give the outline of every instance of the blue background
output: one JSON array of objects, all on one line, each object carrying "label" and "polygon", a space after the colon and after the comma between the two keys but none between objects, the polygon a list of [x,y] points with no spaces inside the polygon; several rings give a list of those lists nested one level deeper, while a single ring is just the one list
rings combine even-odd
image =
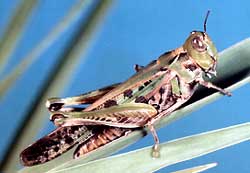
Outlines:
[{"label": "blue background", "polygon": [[[222,0],[210,0],[204,1],[196,0],[160,0],[156,1],[152,0],[121,0],[113,2],[99,29],[98,29],[73,76],[67,88],[60,96],[67,96],[74,95],[98,88],[113,83],[125,80],[134,73],[133,64],[145,65],[153,59],[157,58],[162,53],[180,46],[192,30],[203,30],[204,17],[208,9],[212,10],[207,25],[208,33],[220,51],[244,39],[249,37],[250,15],[250,1]],[[35,62],[8,92],[0,102],[0,113],[1,117],[0,124],[0,156],[2,156],[17,126],[21,122],[23,114],[28,108],[33,96],[37,93],[39,87],[52,67],[56,57],[69,38],[71,33],[78,24],[78,22]],[[247,85],[233,92],[233,98],[224,97],[212,103],[176,122],[159,130],[158,133],[162,142],[206,131],[250,121],[249,103],[250,97],[250,85]],[[55,25],[76,1],[61,0],[59,1],[43,0],[33,12],[32,16],[29,20],[25,31],[5,71],[6,74],[43,38]],[[246,142],[196,159],[168,167],[158,172],[168,172],[207,163],[218,162],[218,166],[207,172],[250,172],[249,160],[250,150],[250,143]],[[0,34],[2,34],[18,0],[0,0]],[[154,144],[150,135],[120,152],[125,152]],[[38,134],[39,138],[54,128],[48,122],[43,130]]]}]

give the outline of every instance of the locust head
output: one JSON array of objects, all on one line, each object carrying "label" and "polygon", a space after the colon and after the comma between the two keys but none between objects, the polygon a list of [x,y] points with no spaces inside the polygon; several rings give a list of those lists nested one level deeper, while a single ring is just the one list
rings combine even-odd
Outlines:
[{"label": "locust head", "polygon": [[206,32],[206,23],[209,12],[208,11],[204,24],[204,31],[193,31],[187,39],[183,46],[184,50],[186,51],[189,56],[194,62],[197,65],[204,71],[206,75],[210,77],[210,74],[216,75],[216,70],[215,70],[217,62],[218,55],[216,48],[213,43],[212,41]]}]

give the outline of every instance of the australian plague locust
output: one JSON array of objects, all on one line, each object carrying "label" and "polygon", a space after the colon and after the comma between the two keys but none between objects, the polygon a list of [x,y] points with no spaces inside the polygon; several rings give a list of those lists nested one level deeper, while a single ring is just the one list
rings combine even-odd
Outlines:
[{"label": "australian plague locust", "polygon": [[[171,116],[170,114],[190,99],[193,94],[199,85],[217,90],[223,94],[230,96],[231,94],[227,91],[214,85],[203,78],[204,75],[211,77],[212,75],[216,76],[216,66],[218,58],[215,46],[206,32],[206,22],[209,13],[208,12],[204,22],[204,31],[192,31],[182,46],[174,50],[162,54],[158,59],[153,61],[146,66],[135,65],[136,74],[131,77],[123,83],[116,84],[97,90],[73,97],[61,98],[52,98],[47,101],[46,105],[51,114],[50,119],[57,127],[54,131],[35,142],[22,151],[20,155],[22,164],[26,166],[30,166],[47,162],[62,154],[74,146],[78,144],[73,157],[77,158],[119,138],[130,133],[133,129],[138,128],[147,127],[153,135],[155,143],[152,150],[152,157],[159,157],[159,140],[156,131],[154,127],[155,123],[165,116]],[[79,105],[89,104],[84,109]]]}]

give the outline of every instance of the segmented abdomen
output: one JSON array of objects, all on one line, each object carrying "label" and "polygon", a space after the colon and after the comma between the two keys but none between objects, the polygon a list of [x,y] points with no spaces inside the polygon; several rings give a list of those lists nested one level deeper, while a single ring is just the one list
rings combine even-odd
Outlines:
[{"label": "segmented abdomen", "polygon": [[58,128],[52,132],[34,143],[21,152],[20,157],[21,162],[25,166],[31,166],[47,162],[57,157],[68,150],[81,141],[84,141],[88,139],[93,135],[95,135],[85,126],[71,126],[69,127],[62,127]]},{"label": "segmented abdomen", "polygon": [[93,133],[95,133],[96,134],[89,139],[78,145],[78,146],[74,153],[74,158],[77,158],[82,156],[102,146],[106,145],[106,144],[115,140],[121,137],[126,135],[132,131],[131,129],[121,128],[117,127],[100,126],[96,127],[93,127]]}]

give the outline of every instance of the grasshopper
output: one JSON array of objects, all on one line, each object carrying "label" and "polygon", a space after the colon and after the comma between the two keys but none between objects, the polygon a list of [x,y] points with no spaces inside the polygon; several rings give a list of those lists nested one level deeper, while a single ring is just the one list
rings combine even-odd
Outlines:
[{"label": "grasshopper", "polygon": [[[159,157],[159,139],[154,127],[155,123],[165,116],[169,115],[190,99],[196,89],[200,85],[217,90],[225,95],[231,96],[231,93],[203,79],[204,74],[209,77],[212,75],[216,76],[216,66],[218,57],[216,48],[206,32],[206,26],[209,10],[204,22],[204,31],[192,31],[183,46],[163,54],[158,59],[153,61],[146,66],[135,65],[136,74],[124,82],[116,84],[94,91],[73,97],[61,98],[52,98],[47,101],[46,105],[51,114],[50,119],[58,128],[46,136],[40,139],[33,144],[29,146],[20,154],[21,161],[24,166],[30,166],[47,162],[62,154],[74,146],[78,145],[74,154],[75,159],[87,153],[128,134],[136,128],[148,127],[154,138],[155,143],[152,150],[152,157]],[[90,104],[83,109],[84,104]]]}]

